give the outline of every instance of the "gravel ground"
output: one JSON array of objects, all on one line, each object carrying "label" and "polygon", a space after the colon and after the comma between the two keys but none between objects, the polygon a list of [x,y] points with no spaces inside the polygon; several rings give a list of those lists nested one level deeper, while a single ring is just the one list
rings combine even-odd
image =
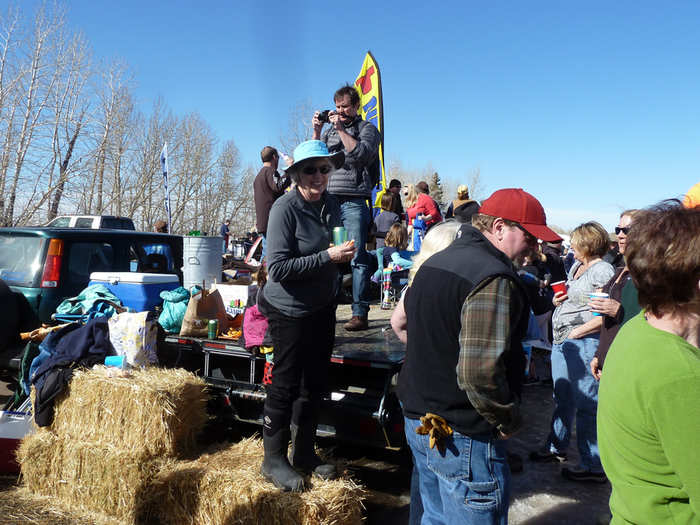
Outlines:
[{"label": "gravel ground", "polygon": [[[550,386],[536,385],[526,387],[523,398],[524,415],[528,424],[509,441],[509,451],[520,454],[524,461],[523,472],[513,474],[513,490],[509,514],[510,524],[544,525],[565,523],[569,525],[592,525],[608,513],[609,483],[578,483],[564,479],[560,474],[561,465],[553,463],[533,463],[528,458],[529,452],[541,446],[547,436],[553,405]],[[352,475],[372,490],[367,501],[367,520],[368,524],[395,525],[408,523],[410,460],[405,456],[366,450],[351,449],[343,446],[328,451],[334,455],[347,461]],[[578,459],[578,454],[573,444],[569,451],[569,464],[574,467]],[[571,440],[575,444],[575,434]]]},{"label": "gravel ground", "polygon": [[[547,437],[553,406],[551,394],[551,386],[526,386],[523,398],[525,415],[527,423],[524,429],[511,439],[510,450],[521,455],[524,460],[524,472],[513,475],[513,493],[508,520],[514,524],[563,524],[574,525],[595,524],[598,518],[608,513],[608,502],[611,489],[610,484],[571,482],[560,475],[560,465],[552,463],[533,463],[528,458],[529,452],[541,446]],[[576,466],[578,458],[574,433],[569,451],[569,466]]]}]

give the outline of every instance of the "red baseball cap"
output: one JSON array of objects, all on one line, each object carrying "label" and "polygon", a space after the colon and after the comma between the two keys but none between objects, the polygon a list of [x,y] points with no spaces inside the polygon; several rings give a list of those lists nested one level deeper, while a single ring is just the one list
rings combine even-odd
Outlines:
[{"label": "red baseball cap", "polygon": [[519,223],[524,229],[535,237],[544,241],[551,242],[561,241],[563,239],[546,225],[546,214],[540,202],[533,196],[520,188],[507,188],[496,191],[487,199],[483,202],[479,210],[480,213],[494,217],[498,217]]}]

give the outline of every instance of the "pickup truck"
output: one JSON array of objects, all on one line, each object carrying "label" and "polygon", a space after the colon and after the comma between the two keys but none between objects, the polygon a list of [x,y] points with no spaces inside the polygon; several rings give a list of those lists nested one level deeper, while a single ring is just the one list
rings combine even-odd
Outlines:
[{"label": "pickup truck", "polygon": [[[405,348],[392,331],[389,322],[391,312],[374,305],[370,311],[370,330],[351,334],[342,329],[343,320],[351,315],[349,305],[340,305],[338,309],[335,345],[332,352],[329,376],[330,394],[323,400],[317,435],[333,437],[342,441],[400,451],[405,445],[402,414],[395,390],[398,374],[405,355]],[[161,365],[182,367],[201,375],[223,403],[220,408],[231,411],[235,420],[261,425],[265,394],[264,375],[266,359],[263,355],[246,350],[236,341],[221,339],[216,340],[168,335],[158,349]]]},{"label": "pickup truck", "polygon": [[[65,298],[74,296],[87,286],[91,271],[142,271],[148,263],[149,247],[160,244],[170,255],[168,272],[181,275],[183,238],[164,234],[111,230],[44,228],[0,228],[0,276],[13,291],[22,293],[43,322],[48,322],[57,305]],[[393,449],[403,448],[403,420],[394,388],[404,356],[404,346],[395,336],[389,325],[390,312],[373,305],[370,312],[370,330],[351,334],[342,329],[342,321],[338,321],[329,374],[330,395],[323,401],[318,433],[322,436],[334,436],[340,440]],[[159,358],[164,366],[183,367],[204,377],[214,393],[212,406],[220,408],[220,417],[258,424],[262,424],[262,410],[265,397],[264,372],[266,360],[264,356],[247,350],[236,341],[220,339],[214,340],[166,335],[159,345]],[[21,345],[0,352],[0,373],[19,369]],[[338,320],[348,319],[351,314],[348,304],[338,307]]]},{"label": "pickup truck", "polygon": [[132,219],[125,217],[114,216],[68,215],[56,217],[46,225],[47,227],[62,228],[78,228],[101,229],[110,229],[135,230],[135,226]]}]

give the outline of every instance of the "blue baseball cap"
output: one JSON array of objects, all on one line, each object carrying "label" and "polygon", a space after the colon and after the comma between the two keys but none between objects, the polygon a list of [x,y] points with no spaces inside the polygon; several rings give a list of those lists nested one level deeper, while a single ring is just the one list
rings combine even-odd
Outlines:
[{"label": "blue baseball cap", "polygon": [[345,156],[343,150],[332,154],[328,150],[327,146],[323,141],[317,140],[310,140],[301,143],[296,147],[293,153],[294,162],[286,170],[293,170],[302,162],[309,159],[318,158],[328,158],[336,170],[344,164]]}]

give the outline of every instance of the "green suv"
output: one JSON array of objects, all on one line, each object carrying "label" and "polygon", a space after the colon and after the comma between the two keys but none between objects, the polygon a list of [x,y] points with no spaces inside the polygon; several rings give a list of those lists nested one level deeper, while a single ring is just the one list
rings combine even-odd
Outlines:
[{"label": "green suv", "polygon": [[[43,323],[48,323],[57,306],[66,298],[77,296],[88,284],[91,273],[100,271],[143,272],[153,271],[154,254],[159,254],[161,266],[158,272],[177,274],[182,282],[182,263],[183,241],[181,236],[123,230],[107,230],[64,228],[26,227],[22,228],[0,228],[0,277],[13,291],[22,293]],[[8,362],[7,356],[0,358],[0,369]]]}]

